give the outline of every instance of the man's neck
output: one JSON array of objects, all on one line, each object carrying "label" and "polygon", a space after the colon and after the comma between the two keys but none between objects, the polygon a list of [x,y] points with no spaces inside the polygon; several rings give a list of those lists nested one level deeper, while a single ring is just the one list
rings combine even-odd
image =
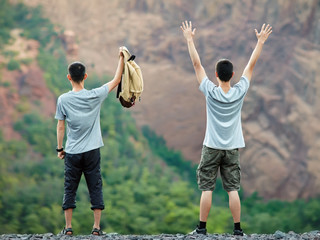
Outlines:
[{"label": "man's neck", "polygon": [[72,85],[72,91],[77,92],[78,92],[84,89],[84,81],[80,82],[82,83],[77,83],[73,82]]},{"label": "man's neck", "polygon": [[231,88],[230,81],[226,82],[220,80],[219,82],[218,80],[219,84],[219,85],[224,92],[227,93],[228,93],[228,92],[230,89]]}]

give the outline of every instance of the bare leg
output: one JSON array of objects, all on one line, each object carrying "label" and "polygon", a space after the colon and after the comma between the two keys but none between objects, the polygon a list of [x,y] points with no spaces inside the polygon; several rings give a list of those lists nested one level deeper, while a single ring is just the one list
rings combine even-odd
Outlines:
[{"label": "bare leg", "polygon": [[229,207],[231,211],[231,213],[233,217],[234,223],[236,223],[240,222],[241,208],[240,199],[237,191],[230,191],[229,193],[228,191],[229,199]]},{"label": "bare leg", "polygon": [[[66,224],[65,228],[67,229],[68,228],[72,228],[72,223],[71,225],[72,219],[72,217],[73,209],[71,208],[64,210]],[[71,235],[71,233],[68,233],[68,235]]]},{"label": "bare leg", "polygon": [[100,224],[101,214],[102,210],[100,209],[96,209],[92,210],[94,211],[94,223],[93,228],[101,229],[100,228]]},{"label": "bare leg", "polygon": [[200,201],[200,221],[205,222],[206,222],[209,214],[212,202],[212,191],[202,191],[202,193]]}]

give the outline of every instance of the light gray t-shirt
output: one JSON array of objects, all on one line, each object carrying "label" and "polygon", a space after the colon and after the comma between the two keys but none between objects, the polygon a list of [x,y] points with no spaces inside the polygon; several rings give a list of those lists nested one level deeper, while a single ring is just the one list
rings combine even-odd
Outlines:
[{"label": "light gray t-shirt", "polygon": [[65,151],[68,153],[73,154],[81,153],[102,147],[105,144],[103,144],[100,126],[100,113],[101,105],[108,95],[109,90],[107,84],[95,89],[89,90],[84,89],[78,92],[70,91],[61,95],[58,99],[55,118],[59,120],[66,120],[67,124],[67,139]]},{"label": "light gray t-shirt", "polygon": [[230,89],[226,94],[221,87],[217,86],[206,77],[202,81],[199,87],[200,91],[202,91],[206,98],[206,105],[207,121],[205,137],[203,144],[208,147],[218,149],[223,149],[227,150],[245,147],[245,144],[242,131],[241,118],[241,110],[245,96],[249,87],[250,83],[246,77],[242,76],[239,82],[232,87]]}]

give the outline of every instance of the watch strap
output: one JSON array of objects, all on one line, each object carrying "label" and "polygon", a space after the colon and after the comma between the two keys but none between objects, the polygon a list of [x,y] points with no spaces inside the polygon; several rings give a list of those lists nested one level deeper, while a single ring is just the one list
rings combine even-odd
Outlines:
[{"label": "watch strap", "polygon": [[65,149],[63,147],[59,149],[57,147],[56,150],[57,152],[61,152]]}]

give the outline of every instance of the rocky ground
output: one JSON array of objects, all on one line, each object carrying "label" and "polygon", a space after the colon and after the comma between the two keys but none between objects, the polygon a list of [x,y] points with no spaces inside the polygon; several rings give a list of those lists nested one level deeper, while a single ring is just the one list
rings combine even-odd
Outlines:
[{"label": "rocky ground", "polygon": [[[249,239],[253,240],[264,239],[282,239],[286,240],[305,239],[309,239],[320,240],[320,232],[319,230],[301,234],[293,233],[295,232],[284,233],[280,231],[277,231],[273,234],[255,234],[247,235],[243,237],[235,236],[228,234],[219,234],[197,235],[170,234],[150,235],[122,235],[115,233],[110,233],[103,236],[81,235],[76,236],[72,236],[72,239],[89,239],[104,239],[127,240],[184,240],[191,240],[195,239],[206,240],[216,240],[225,239],[229,240],[236,239]],[[0,239],[13,240],[11,239],[30,240],[34,240],[47,239],[45,240],[54,239],[70,239],[70,236],[59,235],[55,235],[51,233],[45,234],[8,234],[0,235]]]}]

